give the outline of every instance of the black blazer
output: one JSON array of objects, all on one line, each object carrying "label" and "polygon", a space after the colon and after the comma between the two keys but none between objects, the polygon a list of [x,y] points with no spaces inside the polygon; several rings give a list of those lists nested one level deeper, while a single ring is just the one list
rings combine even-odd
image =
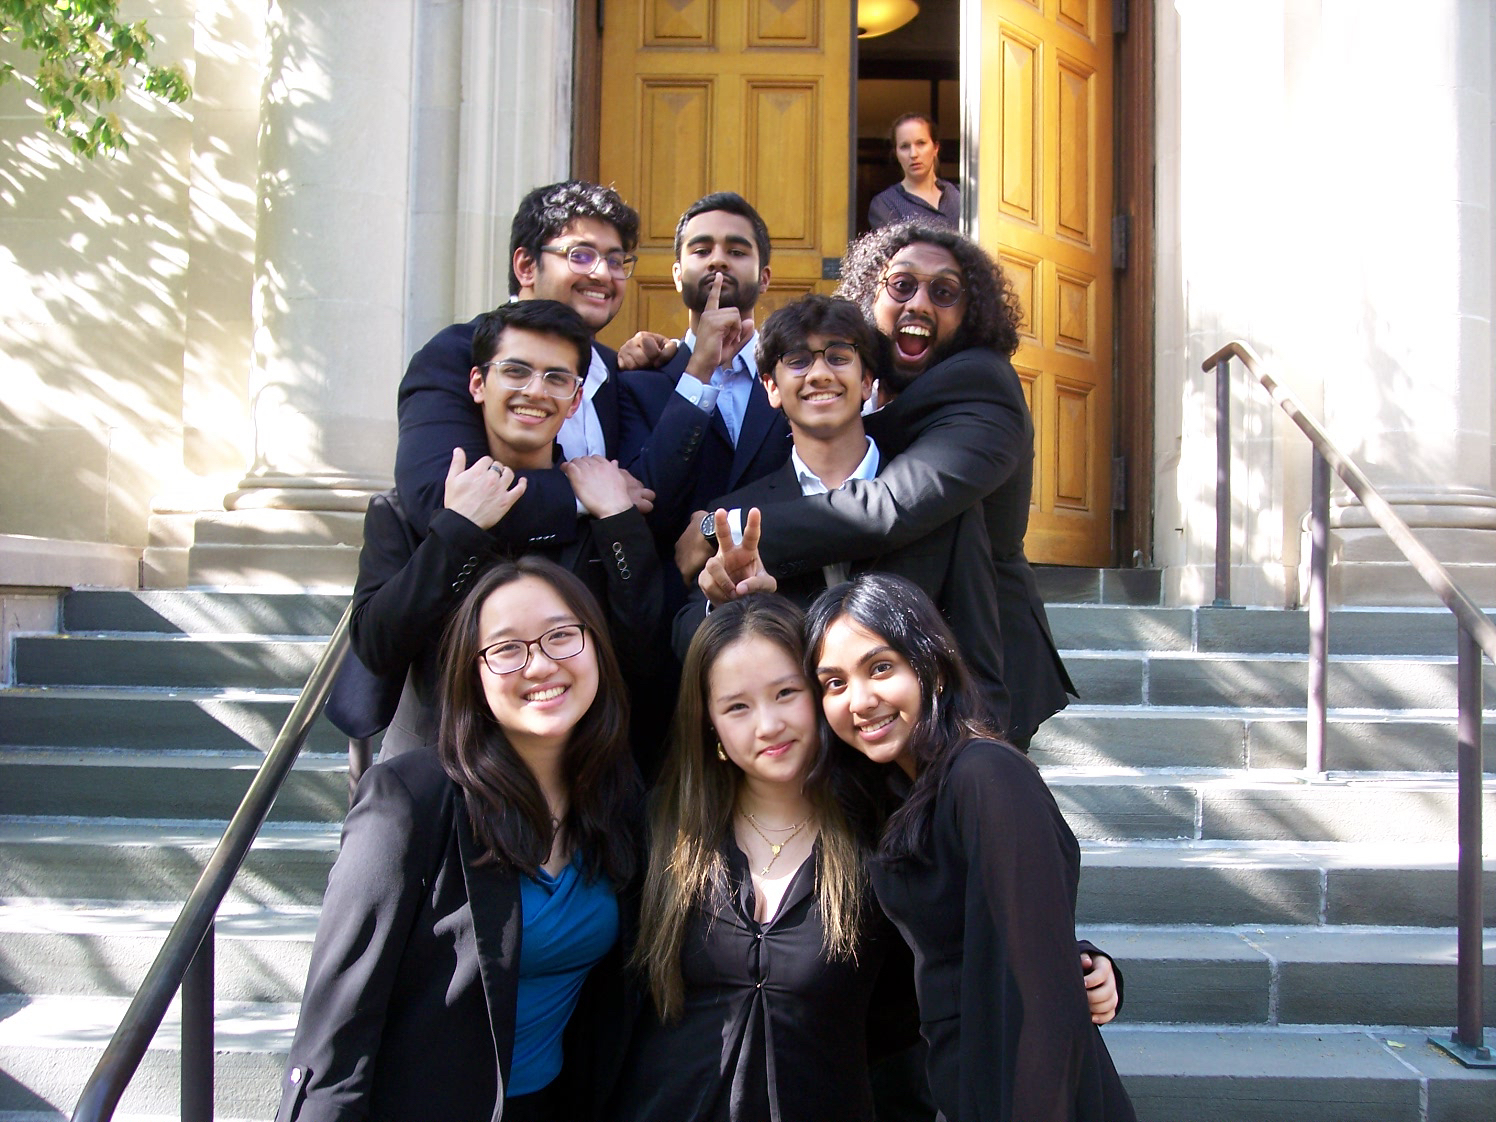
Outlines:
[{"label": "black blazer", "polygon": [[[1005,727],[1009,711],[996,606],[995,578],[981,505],[974,506],[915,541],[851,564],[851,573],[872,570],[896,574],[913,582],[928,594],[951,626],[994,721]],[[763,509],[803,497],[792,461],[771,474],[713,502],[715,507]],[[827,588],[822,568],[798,567],[780,580],[778,591],[805,609]],[[675,616],[673,641],[677,657],[683,659],[693,635],[706,615],[706,597],[695,587],[690,598]]]},{"label": "black blazer", "polygon": [[[340,854],[329,878],[296,1033],[291,1047],[277,1122],[339,1122],[346,1119],[441,1119],[453,1122],[491,1122],[500,1118],[512,1058],[522,922],[518,873],[475,861],[479,855],[461,795],[431,752],[414,752],[368,770],[345,823]],[[577,1118],[591,1117],[616,1076],[623,1043],[617,1027],[627,1018],[621,966],[636,924],[632,893],[620,891],[621,942],[592,970],[567,1032],[565,1069],[557,1083]]]},{"label": "black blazer", "polygon": [[[350,626],[351,647],[362,665],[384,682],[405,680],[397,712],[385,714],[384,722],[362,721],[362,727],[389,725],[380,758],[436,742],[437,647],[448,618],[481,572],[496,561],[519,552],[506,548],[494,533],[445,508],[436,513],[425,536],[418,532],[395,490],[374,496],[367,510]],[[650,651],[632,638],[655,631],[664,619],[662,570],[644,517],[633,509],[602,519],[577,519],[573,507],[572,522],[581,524],[570,544],[525,550],[547,556],[578,575],[603,607],[625,677],[632,683],[651,670]],[[389,689],[371,694],[388,699]],[[562,475],[555,469],[535,475]],[[513,509],[493,529],[505,525]]]},{"label": "black blazer", "polygon": [[[454,447],[463,446],[469,464],[489,453],[481,409],[470,397],[471,343],[480,316],[466,323],[454,324],[442,330],[414,354],[400,383],[397,402],[398,436],[394,477],[407,513],[418,533],[425,534],[431,518],[443,507],[445,481]],[[568,481],[560,473],[521,472],[529,481],[526,493],[494,531],[501,542],[522,547],[537,541],[565,544],[576,538],[575,497]],[[594,343],[594,349],[608,367],[609,376],[592,400],[602,426],[608,458],[619,457],[619,412],[616,352]]]},{"label": "black blazer", "polygon": [[736,447],[718,410],[703,411],[676,392],[676,385],[689,360],[690,350],[683,344],[661,370],[625,371],[619,375],[620,440],[624,466],[657,495],[651,522],[663,547],[672,548],[693,511],[708,509],[709,502],[749,481],[763,477],[787,461],[790,449],[789,427],[781,412],[770,405],[761,381],[754,379]]},{"label": "black blazer", "polygon": [[1034,575],[1023,552],[1033,477],[1033,425],[1018,378],[1007,357],[991,349],[975,348],[954,355],[924,373],[890,405],[867,417],[867,428],[888,460],[875,480],[853,482],[829,494],[777,504],[763,512],[760,550],[767,568],[779,577],[840,560],[870,558],[916,541],[978,502],[982,503],[995,574],[1004,677],[1011,700],[1009,732],[1024,743],[1041,722],[1067,704],[1067,695],[1076,693],[1054,645]]}]

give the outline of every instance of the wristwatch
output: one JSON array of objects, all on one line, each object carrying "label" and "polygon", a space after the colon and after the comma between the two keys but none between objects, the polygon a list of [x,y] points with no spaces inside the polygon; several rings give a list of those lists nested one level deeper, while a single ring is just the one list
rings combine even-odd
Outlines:
[{"label": "wristwatch", "polygon": [[704,516],[700,524],[700,531],[703,537],[709,542],[715,545],[717,540],[717,535],[714,512],[708,512]]}]

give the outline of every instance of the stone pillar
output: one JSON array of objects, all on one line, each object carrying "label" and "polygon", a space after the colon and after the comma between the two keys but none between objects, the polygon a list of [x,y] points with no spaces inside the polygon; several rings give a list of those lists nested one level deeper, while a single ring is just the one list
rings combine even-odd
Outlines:
[{"label": "stone pillar", "polygon": [[[1345,344],[1324,369],[1324,406],[1328,430],[1466,590],[1484,604],[1496,600],[1496,494],[1492,488],[1492,398],[1493,226],[1492,110],[1493,16],[1490,6],[1477,0],[1430,0],[1413,20],[1369,18],[1351,5],[1326,10],[1327,69],[1347,76],[1346,85],[1329,90],[1338,127],[1323,134],[1345,183],[1335,249],[1352,263],[1357,285],[1336,303],[1339,314],[1329,325]],[[1333,554],[1332,586],[1342,601],[1356,603],[1429,603],[1434,598],[1352,495],[1338,487],[1332,500]]]}]

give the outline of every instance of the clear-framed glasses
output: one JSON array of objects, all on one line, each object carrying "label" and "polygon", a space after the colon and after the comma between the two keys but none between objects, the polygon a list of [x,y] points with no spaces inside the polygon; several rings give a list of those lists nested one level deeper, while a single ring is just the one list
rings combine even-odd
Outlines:
[{"label": "clear-framed glasses", "polygon": [[605,254],[590,246],[578,244],[569,246],[557,245],[540,246],[540,252],[565,256],[573,272],[584,275],[593,274],[600,260],[605,261],[610,274],[619,279],[627,279],[631,276],[638,259],[636,255],[616,251]]},{"label": "clear-framed glasses", "polygon": [[958,303],[964,294],[964,287],[961,282],[951,277],[941,276],[927,277],[904,271],[892,273],[880,280],[879,284],[885,288],[891,298],[900,304],[909,302],[917,293],[921,285],[925,286],[930,301],[937,307],[948,308]]},{"label": "clear-framed glasses", "polygon": [[855,344],[846,342],[834,342],[821,349],[798,348],[785,352],[779,362],[793,372],[806,373],[818,357],[823,357],[827,366],[833,370],[844,369],[852,365],[858,357],[858,349]]},{"label": "clear-framed glasses", "polygon": [[553,398],[568,399],[574,396],[581,381],[579,376],[569,371],[561,370],[546,370],[538,371],[523,363],[497,360],[481,364],[478,368],[493,374],[503,388],[513,391],[524,391],[538,376],[544,394]]},{"label": "clear-framed glasses", "polygon": [[553,628],[533,640],[505,639],[480,651],[479,657],[495,675],[506,675],[522,670],[530,662],[533,649],[538,648],[550,661],[557,662],[576,656],[584,649],[586,628],[583,624],[567,624]]}]

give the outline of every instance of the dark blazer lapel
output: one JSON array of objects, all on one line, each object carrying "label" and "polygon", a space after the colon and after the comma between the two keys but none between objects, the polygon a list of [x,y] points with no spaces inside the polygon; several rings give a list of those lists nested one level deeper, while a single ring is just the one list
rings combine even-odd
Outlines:
[{"label": "dark blazer lapel", "polygon": [[[754,379],[735,450],[728,483],[728,487],[736,487],[756,457],[779,412],[770,404],[760,379]],[[718,413],[714,419],[726,433],[725,427]]]},{"label": "dark blazer lapel", "polygon": [[605,450],[609,458],[616,458],[618,454],[619,426],[620,428],[617,380],[618,374],[616,352],[594,343],[594,350],[602,359],[608,371],[608,378],[599,388],[592,400],[603,433]]},{"label": "dark blazer lapel", "polygon": [[492,1122],[499,1122],[503,1114],[505,1091],[512,1065],[515,1030],[518,975],[522,933],[522,913],[518,878],[514,872],[503,870],[492,862],[477,866],[476,862],[481,855],[461,793],[457,794],[454,819],[472,919],[479,968],[495,1049],[499,1091]]}]

